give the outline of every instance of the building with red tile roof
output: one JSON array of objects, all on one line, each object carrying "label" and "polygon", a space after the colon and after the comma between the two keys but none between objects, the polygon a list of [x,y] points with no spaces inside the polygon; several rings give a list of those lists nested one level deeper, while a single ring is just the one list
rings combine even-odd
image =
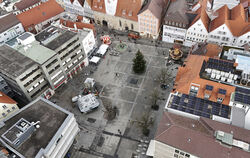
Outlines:
[{"label": "building with red tile roof", "polygon": [[[211,21],[210,26],[208,41],[212,43],[222,44],[227,45],[233,45],[242,46],[247,43],[249,43],[249,38],[247,38],[250,34],[249,32],[250,24],[247,18],[247,14],[242,4],[240,2],[240,4],[236,6],[232,9],[231,10],[225,5],[216,11],[218,15],[215,19]],[[242,37],[240,36],[246,36],[246,38]]]},{"label": "building with red tile roof", "polygon": [[95,21],[97,24],[101,24],[110,28],[116,29],[119,30],[128,30],[139,31],[138,23],[138,19],[137,15],[141,7],[144,0],[125,0],[127,1],[121,0],[115,0],[111,1],[107,0],[92,0],[92,5],[91,7],[94,12],[94,17]]},{"label": "building with red tile roof", "polygon": [[64,0],[62,4],[62,5],[65,9],[65,11],[75,14],[80,15],[91,18],[93,18],[93,10],[92,12],[90,5],[91,7],[92,0]]},{"label": "building with red tile roof", "polygon": [[185,42],[187,46],[191,46],[199,42],[205,42],[207,38],[209,30],[209,24],[210,20],[208,15],[206,11],[207,11],[207,7],[211,5],[209,1],[207,0],[201,0],[197,5],[197,7],[193,8],[194,13],[197,14],[196,16],[189,26],[189,27],[187,30],[186,35]]},{"label": "building with red tile roof", "polygon": [[21,0],[21,1],[17,3],[14,5],[17,11],[15,11],[16,14],[20,14],[20,13],[28,10],[32,8],[41,4],[41,0]]},{"label": "building with red tile roof", "polygon": [[18,15],[17,16],[17,17],[22,24],[25,30],[31,32],[36,33],[40,31],[46,27],[49,26],[50,23],[59,18],[59,14],[60,14],[65,11],[64,10],[55,0],[49,0],[46,2],[42,3],[42,4],[31,9]]},{"label": "building with red tile roof", "polygon": [[[204,118],[197,120],[181,116],[167,112],[164,112],[161,120],[158,126],[157,133],[154,139],[155,140],[151,140],[147,153],[148,157],[149,156],[160,158],[171,157],[191,157],[214,158],[220,158],[224,157],[233,158],[237,157],[241,158],[250,157],[249,142],[250,134],[249,130],[244,129],[230,125]],[[240,145],[238,144],[243,144],[246,146]]]},{"label": "building with red tile roof", "polygon": [[1,120],[6,117],[15,112],[20,109],[18,107],[17,105],[17,102],[12,99],[2,92],[0,92],[0,120]]},{"label": "building with red tile roof", "polygon": [[170,1],[166,0],[150,0],[152,1],[148,1],[148,3],[142,7],[142,8],[138,14],[139,22],[139,30],[141,35],[144,36],[148,37],[152,37],[155,39],[157,38],[161,27],[161,23],[164,16],[166,12],[166,9],[170,3]]}]

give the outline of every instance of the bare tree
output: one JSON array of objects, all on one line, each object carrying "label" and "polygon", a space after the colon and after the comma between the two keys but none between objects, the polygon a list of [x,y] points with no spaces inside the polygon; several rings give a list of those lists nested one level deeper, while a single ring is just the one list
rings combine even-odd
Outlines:
[{"label": "bare tree", "polygon": [[155,120],[151,117],[151,113],[149,110],[145,112],[141,117],[141,118],[135,120],[134,122],[141,128],[142,132],[145,136],[148,136],[150,131],[149,127],[152,125],[153,125],[154,121]]},{"label": "bare tree", "polygon": [[165,86],[163,87],[167,86],[171,79],[171,74],[168,69],[169,68],[161,68],[161,70],[157,77],[158,77],[158,81],[160,82],[161,86]]},{"label": "bare tree", "polygon": [[160,109],[159,108],[159,105],[158,107],[157,102],[160,97],[159,98],[159,93],[158,89],[155,88],[152,92],[150,96],[151,98],[152,104],[152,108],[156,110]]}]

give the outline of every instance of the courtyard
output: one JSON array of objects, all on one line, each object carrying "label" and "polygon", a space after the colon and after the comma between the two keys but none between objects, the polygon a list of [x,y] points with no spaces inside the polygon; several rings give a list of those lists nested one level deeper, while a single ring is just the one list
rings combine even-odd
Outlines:
[{"label": "courtyard", "polygon": [[[163,67],[166,67],[166,58],[168,55],[169,48],[165,47],[158,47],[126,41],[125,37],[120,37],[119,40],[113,41],[106,55],[97,66],[93,65],[90,65],[75,75],[73,79],[58,89],[56,93],[51,100],[55,102],[58,105],[72,112],[75,116],[81,130],[76,138],[71,150],[72,157],[81,157],[85,158],[98,157],[111,157],[128,158],[140,155],[144,157],[149,140],[153,138],[155,134],[160,117],[161,118],[162,112],[172,86],[172,81],[166,90],[161,89],[157,77]],[[78,107],[71,102],[71,98],[81,93],[82,91],[84,81],[88,77],[94,78],[97,83],[99,92],[99,101],[101,102],[101,106],[96,110],[88,114],[81,114]],[[146,71],[142,74],[135,74],[132,70],[132,60],[139,49],[142,53],[146,61]],[[153,118],[154,122],[152,126],[150,126],[150,132],[148,137],[143,136],[141,128],[138,125],[142,116],[147,112],[150,114],[150,118]],[[105,117],[105,105],[117,106],[117,114],[114,120],[108,121]],[[157,103],[160,109],[156,111],[151,108],[152,103],[151,94],[153,89],[157,88],[159,92],[159,98]],[[176,63],[169,66],[172,76],[171,75],[173,81],[176,74],[178,65]],[[110,52],[119,52],[118,55],[114,55]],[[121,45],[121,40],[122,40],[123,47]]]}]

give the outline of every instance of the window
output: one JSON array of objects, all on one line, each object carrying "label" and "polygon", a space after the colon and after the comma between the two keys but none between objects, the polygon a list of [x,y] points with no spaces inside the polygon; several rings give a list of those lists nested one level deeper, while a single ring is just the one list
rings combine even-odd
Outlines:
[{"label": "window", "polygon": [[2,113],[2,116],[6,116],[6,114],[4,113]]},{"label": "window", "polygon": [[2,108],[5,109],[8,107],[5,105],[3,105]]},{"label": "window", "polygon": [[135,29],[134,28],[133,24],[131,24],[131,30]]},{"label": "window", "polygon": [[8,35],[6,34],[8,33],[4,33],[4,36]]},{"label": "window", "polygon": [[10,113],[11,112],[8,108],[7,112]]},{"label": "window", "polygon": [[15,108],[13,105],[12,109],[14,110]]},{"label": "window", "polygon": [[120,28],[122,25],[122,24],[120,20],[119,21]]}]

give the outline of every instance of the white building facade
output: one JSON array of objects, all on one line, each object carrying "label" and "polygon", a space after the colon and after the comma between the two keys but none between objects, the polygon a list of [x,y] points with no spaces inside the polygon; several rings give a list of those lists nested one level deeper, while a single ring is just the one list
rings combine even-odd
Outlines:
[{"label": "white building facade", "polygon": [[216,29],[210,32],[209,31],[208,40],[206,40],[210,43],[215,43],[221,45],[234,45],[235,42],[234,37],[229,29],[226,24],[224,24],[222,25]]},{"label": "white building facade", "polygon": [[202,42],[206,42],[208,36],[208,32],[204,24],[200,18],[198,21],[197,21],[187,29],[186,37],[184,46],[185,45],[188,46],[191,46],[196,43]]},{"label": "white building facade", "polygon": [[212,9],[215,11],[219,9],[225,5],[227,5],[229,9],[231,9],[238,5],[240,2],[240,0],[213,0],[213,4]]},{"label": "white building facade", "polygon": [[[0,27],[0,45],[4,44],[7,41],[16,37],[24,32],[24,29],[22,25],[16,18],[13,14],[10,14],[6,16],[1,18],[0,21],[1,24],[0,25],[1,29]],[[9,21],[7,22],[3,23],[5,22],[3,21]]]},{"label": "white building facade", "polygon": [[184,42],[185,40],[186,32],[187,30],[183,28],[176,27],[167,25],[163,25],[163,33],[162,40],[165,42],[174,43],[175,41],[179,41]]},{"label": "white building facade", "polygon": [[90,6],[87,1],[77,0],[72,0],[74,1],[68,0],[63,0],[63,3],[61,3],[67,12],[73,13],[78,15],[85,16],[91,18],[93,18],[93,11],[92,11]]}]

